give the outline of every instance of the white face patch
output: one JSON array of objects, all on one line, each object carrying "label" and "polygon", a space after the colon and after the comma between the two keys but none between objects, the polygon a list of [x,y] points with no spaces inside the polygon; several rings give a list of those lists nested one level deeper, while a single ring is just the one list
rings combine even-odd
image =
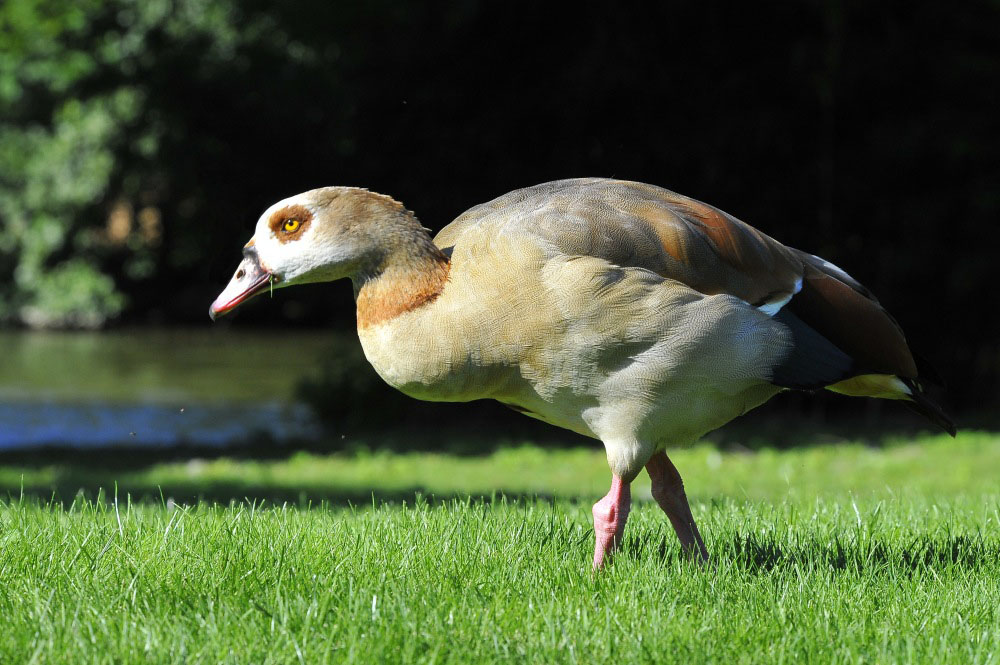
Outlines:
[{"label": "white face patch", "polygon": [[253,238],[253,242],[263,267],[281,279],[280,283],[285,284],[306,271],[315,258],[310,251],[303,252],[303,247],[308,248],[312,229],[306,229],[297,240],[283,243],[278,240],[277,235],[270,225],[270,221],[277,212],[294,205],[305,206],[300,194],[278,202],[269,207],[258,220]]},{"label": "white face patch", "polygon": [[[317,230],[327,221],[316,211],[305,193],[284,199],[270,206],[259,218],[252,241],[262,266],[278,278],[276,286],[285,287],[293,284],[332,280],[347,276],[345,269],[349,267],[356,254],[349,242],[332,242],[337,234],[321,233]],[[307,214],[292,217],[307,217],[307,219],[296,219],[304,228],[292,238],[282,238],[281,212],[285,210],[299,210]],[[278,214],[278,224],[274,223]]]}]

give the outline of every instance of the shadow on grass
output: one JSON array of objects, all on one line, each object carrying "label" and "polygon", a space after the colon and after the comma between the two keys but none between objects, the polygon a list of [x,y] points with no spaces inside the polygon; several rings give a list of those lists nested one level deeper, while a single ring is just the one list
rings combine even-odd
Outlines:
[{"label": "shadow on grass", "polygon": [[[709,534],[708,544],[713,560],[755,575],[792,570],[875,573],[892,570],[913,573],[957,567],[964,569],[992,568],[1000,558],[1000,540],[976,535],[932,533],[915,537],[905,543],[889,542],[881,536],[846,530],[841,532],[800,539],[791,545],[768,534],[741,532],[714,538]],[[54,485],[17,487],[0,483],[0,498],[12,503],[24,500],[48,505],[67,506],[77,499],[112,501],[116,491],[119,502],[129,501],[134,504],[161,505],[165,504],[190,505],[200,502],[223,505],[238,503],[279,506],[286,504],[305,509],[320,509],[328,507],[439,504],[455,501],[489,505],[520,502],[556,502],[556,497],[545,494],[504,492],[500,490],[489,493],[435,493],[421,487],[394,489],[355,490],[334,488],[304,489],[234,483],[171,483],[156,487],[138,483],[119,482],[116,487],[113,476],[93,476],[62,480]],[[666,526],[657,533],[626,537],[622,547],[629,556],[639,559],[652,556],[663,567],[687,558],[673,532]],[[589,505],[596,497],[578,496],[558,499]]]},{"label": "shadow on grass", "polygon": [[876,536],[850,537],[808,541],[789,548],[752,533],[735,536],[731,542],[722,544],[725,552],[749,570],[763,572],[790,565],[820,567],[836,570],[877,570],[883,568],[909,569],[915,571],[930,568],[940,569],[950,566],[965,568],[976,568],[995,565],[1000,556],[1000,541],[987,539],[982,536],[930,534],[911,540],[903,545],[889,544]]},{"label": "shadow on grass", "polygon": [[320,440],[295,440],[279,442],[264,436],[226,445],[188,445],[160,446],[138,445],[134,442],[109,442],[98,447],[81,447],[55,443],[28,449],[0,450],[0,465],[38,468],[56,465],[87,469],[141,470],[158,464],[188,461],[192,459],[210,460],[225,458],[242,460],[279,461],[301,452],[323,455],[381,451],[400,453],[430,452],[465,457],[487,456],[502,448],[521,445],[528,442],[544,448],[561,449],[580,447],[600,447],[599,442],[568,431],[545,426],[540,431],[520,429],[503,430],[489,429],[438,428],[431,431],[426,427],[409,431],[397,429],[356,433],[342,439],[336,437]]},{"label": "shadow on grass", "polygon": [[[1000,558],[1000,540],[983,538],[982,534],[971,535],[931,534],[915,538],[904,544],[891,544],[876,536],[836,536],[802,540],[791,546],[770,537],[753,533],[737,533],[729,538],[708,543],[712,558],[716,561],[724,561],[755,575],[791,569],[811,571],[826,570],[837,572],[877,572],[881,570],[898,570],[918,572],[956,567],[965,569],[992,568]],[[624,547],[633,557],[641,557],[655,551],[658,560],[665,565],[686,557],[673,533],[626,540]]]},{"label": "shadow on grass", "polygon": [[506,492],[501,489],[487,493],[453,492],[447,493],[435,492],[423,487],[410,487],[394,489],[302,488],[284,486],[247,484],[232,482],[170,482],[159,485],[116,480],[112,475],[74,475],[59,480],[52,484],[16,486],[0,482],[0,498],[8,502],[17,502],[23,498],[29,501],[66,506],[79,497],[94,502],[99,496],[107,500],[117,494],[119,501],[129,500],[133,503],[160,505],[168,501],[178,504],[191,505],[199,502],[222,505],[242,503],[281,505],[285,504],[308,508],[384,505],[413,505],[419,502],[435,504],[453,501],[481,503],[528,501],[554,503],[555,497],[547,494]]}]

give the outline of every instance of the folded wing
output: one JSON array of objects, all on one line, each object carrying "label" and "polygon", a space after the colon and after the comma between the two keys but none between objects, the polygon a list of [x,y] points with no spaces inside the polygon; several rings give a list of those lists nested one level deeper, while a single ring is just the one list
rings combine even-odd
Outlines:
[{"label": "folded wing", "polygon": [[871,292],[841,269],[820,258],[786,246],[715,207],[658,187],[640,183],[602,179],[577,179],[547,183],[511,193],[466,211],[434,239],[440,247],[449,248],[470,230],[486,226],[498,234],[532,234],[553,253],[599,257],[617,265],[644,268],[709,295],[724,293],[737,297],[787,326],[792,331],[793,349],[779,366],[772,368],[772,382],[783,387],[803,389],[827,388],[848,394],[909,400],[912,406],[946,430],[954,432],[953,423],[921,393],[917,365],[898,324],[881,306]]}]

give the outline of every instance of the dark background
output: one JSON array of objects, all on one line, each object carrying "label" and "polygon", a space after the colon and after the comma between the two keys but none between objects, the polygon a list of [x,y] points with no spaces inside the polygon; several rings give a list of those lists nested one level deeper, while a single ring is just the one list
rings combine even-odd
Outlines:
[{"label": "dark background", "polygon": [[[12,0],[0,9],[0,123],[0,319],[8,325],[62,326],[207,325],[207,306],[230,277],[261,210],[279,198],[325,184],[364,186],[400,199],[435,231],[472,205],[519,187],[570,176],[610,176],[654,183],[718,206],[792,246],[811,251],[841,266],[872,289],[901,323],[910,341],[946,378],[952,410],[980,419],[1000,406],[995,224],[1000,210],[1000,3],[984,1],[945,5],[938,2],[652,3],[393,2],[262,1],[58,2]],[[351,288],[345,283],[284,290],[269,306],[251,305],[220,325],[353,328]],[[774,409],[807,408],[789,398]]]}]

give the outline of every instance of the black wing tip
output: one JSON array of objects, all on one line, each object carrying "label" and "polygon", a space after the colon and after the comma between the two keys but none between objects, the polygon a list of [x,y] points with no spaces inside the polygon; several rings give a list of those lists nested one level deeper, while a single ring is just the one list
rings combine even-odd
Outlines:
[{"label": "black wing tip", "polygon": [[904,383],[911,391],[910,400],[903,402],[907,407],[924,417],[947,433],[954,439],[957,434],[957,428],[953,420],[944,412],[942,408],[928,397],[922,390],[917,381],[910,379],[902,379]]}]

